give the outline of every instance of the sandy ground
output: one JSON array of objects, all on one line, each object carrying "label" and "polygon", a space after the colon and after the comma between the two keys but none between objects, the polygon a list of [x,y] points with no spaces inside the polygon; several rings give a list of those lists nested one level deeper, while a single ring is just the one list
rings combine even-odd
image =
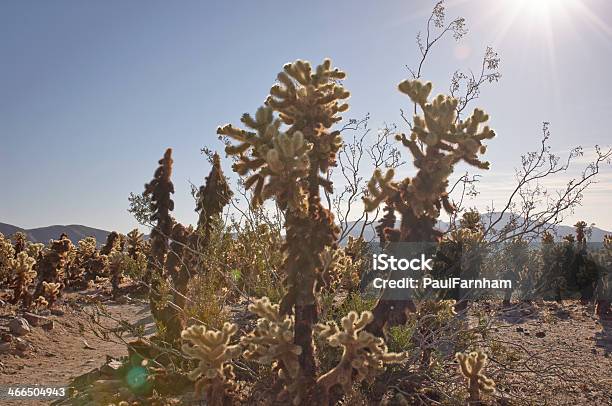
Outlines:
[{"label": "sandy ground", "polygon": [[[498,305],[476,304],[471,311],[486,310],[492,315],[492,322],[488,337],[482,337],[491,359],[486,373],[495,379],[498,391],[489,404],[512,405],[612,405],[612,321],[601,321],[593,315],[592,308],[574,302],[561,305],[554,303],[532,304],[502,311]],[[65,304],[60,307],[65,314],[48,316],[56,324],[50,332],[40,327],[32,327],[32,332],[22,337],[28,344],[28,350],[0,354],[0,387],[38,385],[66,385],[75,377],[100,367],[111,357],[116,358],[126,355],[126,346],[118,342],[112,342],[99,338],[92,332],[89,315],[95,308],[92,302],[101,302],[113,318],[126,321],[133,325],[141,325],[145,334],[150,334],[155,330],[146,302],[135,300],[123,300],[119,304],[93,290],[67,295]],[[0,309],[0,333],[6,332],[8,323],[18,312],[13,306],[5,306]],[[48,404],[50,401],[0,401],[0,405],[29,405]],[[120,324],[107,318],[100,321],[109,329]]]},{"label": "sandy ground", "polygon": [[[54,315],[47,316],[54,321],[54,327],[50,332],[40,327],[32,327],[32,332],[21,338],[28,343],[29,348],[23,352],[14,351],[8,354],[0,354],[0,388],[11,386],[49,385],[64,386],[73,378],[101,366],[107,359],[107,355],[114,358],[127,355],[126,347],[120,344],[103,340],[92,333],[89,316],[96,307],[74,299],[74,294],[68,300],[69,305],[59,307],[65,312],[62,316]],[[102,303],[113,317],[142,325],[149,334],[153,328],[152,321],[147,305],[138,301],[131,301],[121,304],[102,299]],[[15,308],[6,308],[0,311],[0,331],[6,331],[6,324],[15,314]],[[30,400],[12,401],[0,400],[1,405],[25,405],[48,404],[49,402]],[[108,318],[102,318],[101,322],[110,328],[118,324]],[[85,298],[93,292],[84,292]]]},{"label": "sandy ground", "polygon": [[612,320],[601,320],[594,316],[592,307],[573,302],[560,305],[550,302],[537,305],[519,306],[514,310],[497,313],[490,339],[490,349],[497,348],[497,351],[490,351],[490,369],[495,372],[498,391],[502,398],[514,400],[511,404],[524,405],[612,405]]}]

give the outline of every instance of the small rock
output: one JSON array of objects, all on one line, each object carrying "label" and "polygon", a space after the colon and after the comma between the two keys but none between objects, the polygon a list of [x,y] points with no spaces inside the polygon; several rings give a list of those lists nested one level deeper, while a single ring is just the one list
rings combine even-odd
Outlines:
[{"label": "small rock", "polygon": [[596,348],[592,348],[591,351],[592,353],[596,355],[598,353]]},{"label": "small rock", "polygon": [[516,327],[516,332],[524,332],[524,328],[520,327]]},{"label": "small rock", "polygon": [[37,326],[41,324],[48,319],[47,317],[38,315],[33,313],[26,312],[23,316],[29,323],[32,326]]},{"label": "small rock", "polygon": [[523,334],[526,336],[530,336],[530,332],[529,331],[525,331]]},{"label": "small rock", "polygon": [[21,336],[28,334],[31,330],[28,322],[25,318],[18,317],[13,319],[9,322],[9,328],[12,333],[16,335]]},{"label": "small rock", "polygon": [[46,331],[50,331],[54,329],[54,322],[53,320],[49,320],[48,322],[42,325],[42,328]]},{"label": "small rock", "polygon": [[11,347],[11,343],[9,342],[0,342],[0,354],[5,353],[9,351],[10,351]]},{"label": "small rock", "polygon": [[113,360],[109,362],[100,367],[100,372],[105,375],[110,376],[116,376],[118,370],[122,367],[122,363],[116,360]]},{"label": "small rock", "polygon": [[11,334],[7,333],[3,333],[1,334],[0,335],[0,341],[5,342],[12,342],[13,338],[13,337]]},{"label": "small rock", "polygon": [[81,340],[82,340],[84,346],[82,347],[85,349],[91,350],[95,350],[95,348],[90,346],[86,340],[82,338]]},{"label": "small rock", "polygon": [[544,338],[546,336],[545,332],[541,331],[537,332],[536,332],[535,336],[539,338]]},{"label": "small rock", "polygon": [[44,310],[40,310],[38,313],[43,316],[47,316],[51,315],[51,312],[47,309],[42,309]]},{"label": "small rock", "polygon": [[115,301],[119,304],[126,304],[128,303],[128,299],[124,296],[120,296],[122,297],[118,297]]},{"label": "small rock", "polygon": [[66,313],[61,309],[52,309],[50,313],[56,316],[62,316]]}]

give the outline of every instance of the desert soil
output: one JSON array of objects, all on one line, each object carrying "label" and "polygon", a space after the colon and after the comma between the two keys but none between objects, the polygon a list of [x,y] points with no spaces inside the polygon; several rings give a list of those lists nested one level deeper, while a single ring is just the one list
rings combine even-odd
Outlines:
[{"label": "desert soil", "polygon": [[[593,309],[577,302],[560,304],[548,303],[521,305],[502,311],[499,305],[477,304],[472,311],[485,311],[493,315],[488,336],[481,339],[491,357],[486,373],[496,380],[498,392],[492,399],[493,404],[510,405],[612,405],[612,321],[602,321],[593,316]],[[54,328],[48,331],[39,326],[33,327],[31,332],[21,338],[27,342],[27,350],[21,351],[13,350],[0,354],[0,387],[37,385],[66,385],[75,377],[101,367],[110,357],[117,358],[127,354],[126,347],[120,341],[111,342],[93,335],[89,314],[97,307],[92,303],[101,303],[113,318],[142,326],[145,334],[151,334],[154,328],[148,307],[144,301],[129,298],[116,302],[107,295],[92,290],[68,294],[60,308],[64,314],[47,316],[54,321]],[[0,333],[7,333],[9,321],[21,314],[15,307],[5,305],[0,308]],[[1,405],[33,405],[50,403],[41,401],[0,401]],[[100,322],[108,329],[117,328],[121,323],[103,317]]]},{"label": "desert soil", "polygon": [[[0,354],[0,387],[42,385],[65,386],[75,377],[88,372],[103,365],[107,361],[107,357],[117,358],[127,355],[126,346],[117,341],[113,342],[97,337],[92,331],[90,314],[94,313],[97,305],[92,303],[101,304],[114,319],[126,321],[134,325],[142,325],[146,333],[150,334],[154,328],[147,303],[139,300],[123,299],[120,303],[110,300],[109,296],[99,294],[92,290],[68,294],[64,305],[58,306],[63,315],[51,315],[46,316],[54,322],[54,328],[48,332],[40,326],[31,327],[31,332],[20,338],[28,343],[28,348],[24,351],[13,350],[8,353]],[[8,331],[8,322],[21,313],[11,306],[4,306],[0,311],[0,333]],[[29,405],[48,404],[49,402],[30,400],[12,401],[0,400],[1,405]],[[120,323],[104,316],[98,321],[109,329],[117,328]],[[134,338],[126,334],[125,339]]]}]

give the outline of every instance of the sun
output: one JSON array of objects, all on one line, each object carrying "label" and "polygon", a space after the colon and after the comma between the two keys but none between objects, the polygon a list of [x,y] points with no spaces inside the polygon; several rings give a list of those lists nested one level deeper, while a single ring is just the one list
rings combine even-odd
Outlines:
[{"label": "sun", "polygon": [[570,4],[572,0],[519,0],[518,3],[522,3],[521,6],[525,11],[541,17],[548,16],[552,13],[557,13],[565,10]]},{"label": "sun", "polygon": [[506,7],[520,14],[524,18],[533,19],[554,18],[559,15],[566,14],[570,8],[574,7],[580,0],[502,0],[502,2],[506,3]]}]

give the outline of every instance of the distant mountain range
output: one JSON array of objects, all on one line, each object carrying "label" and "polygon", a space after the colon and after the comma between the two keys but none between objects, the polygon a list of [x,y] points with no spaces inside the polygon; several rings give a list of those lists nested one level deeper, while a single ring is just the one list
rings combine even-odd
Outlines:
[{"label": "distant mountain range", "polygon": [[76,244],[80,240],[86,237],[94,236],[99,244],[103,244],[106,240],[109,231],[93,228],[81,225],[54,225],[45,227],[29,229],[25,229],[8,224],[0,223],[0,232],[6,236],[10,236],[17,232],[24,232],[29,240],[35,242],[47,243],[52,239],[56,239],[63,233],[67,234],[71,241]]},{"label": "distant mountain range", "polygon": [[[611,235],[612,231],[607,231],[593,226],[591,235],[588,241],[590,242],[597,243],[603,242],[604,235]],[[575,230],[573,226],[561,225],[553,227],[558,240],[559,239],[568,234],[575,234]],[[349,222],[349,227],[353,227],[349,235],[357,237],[361,231],[364,222]],[[364,240],[369,241],[376,238],[376,232],[374,228],[375,224],[366,227],[364,231]],[[499,215],[499,213],[481,214],[483,224],[490,224],[490,217],[495,221]],[[510,216],[506,214],[502,218],[500,222],[496,225],[495,229],[500,229],[508,223]],[[446,230],[449,225],[447,222],[442,221],[438,221],[437,228],[441,230]]]},{"label": "distant mountain range", "polygon": [[[94,236],[99,244],[103,244],[110,232],[108,231],[89,227],[82,225],[54,225],[45,227],[29,229],[25,229],[4,223],[0,223],[0,232],[6,236],[10,236],[19,231],[25,233],[29,240],[35,242],[48,243],[50,239],[56,239],[63,233],[67,234],[71,241],[76,244],[81,239],[90,236]],[[595,243],[603,241],[604,235],[612,234],[611,232],[593,226],[591,236],[589,241]],[[574,226],[559,225],[554,228],[556,233],[559,238],[568,234],[574,234]],[[368,242],[376,237],[374,225],[367,226],[364,232],[364,237]],[[350,222],[351,226],[355,225],[349,235],[358,236],[363,223]],[[483,215],[483,223],[488,225],[488,219],[490,215],[495,219],[498,213]],[[444,230],[448,227],[448,223],[439,220],[438,228]],[[509,216],[505,215],[497,228],[502,227],[507,223]]]}]

